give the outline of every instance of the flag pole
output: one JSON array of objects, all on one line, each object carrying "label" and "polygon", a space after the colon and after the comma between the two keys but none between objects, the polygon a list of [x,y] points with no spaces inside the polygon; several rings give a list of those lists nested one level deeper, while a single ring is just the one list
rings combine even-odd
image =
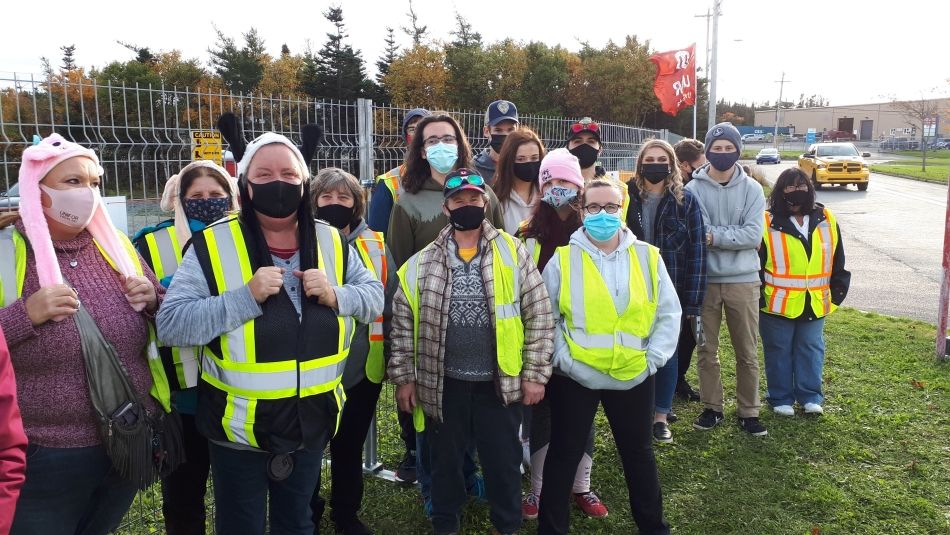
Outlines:
[{"label": "flag pole", "polygon": [[696,75],[695,48],[695,43],[693,43],[693,56],[692,60],[694,69],[692,83],[693,81],[694,99],[693,113],[692,136],[693,140],[697,138],[697,110],[699,102],[699,90],[698,81]]}]

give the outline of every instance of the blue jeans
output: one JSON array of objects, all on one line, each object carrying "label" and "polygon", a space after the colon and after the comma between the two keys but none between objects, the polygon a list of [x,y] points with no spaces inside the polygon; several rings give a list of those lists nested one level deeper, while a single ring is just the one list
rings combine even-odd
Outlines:
[{"label": "blue jeans", "polygon": [[114,530],[130,507],[137,491],[132,483],[120,477],[112,468],[112,464],[102,446],[75,448],[52,448],[30,445],[27,450],[26,481],[21,491],[11,532],[15,535],[79,534],[84,535],[104,535]]},{"label": "blue jeans", "polygon": [[281,481],[273,481],[268,477],[267,468],[271,454],[264,452],[233,449],[210,442],[210,458],[216,505],[216,532],[226,534],[236,533],[252,535],[265,533],[265,515],[269,512],[270,534],[275,535],[312,535],[314,531],[310,503],[316,487],[321,466],[322,451],[300,450],[293,452],[294,468],[289,477]]},{"label": "blue jeans", "polygon": [[658,369],[655,375],[655,412],[662,414],[670,414],[672,411],[672,402],[676,386],[679,376],[678,361],[678,357],[675,351],[672,356],[665,364],[662,368]]},{"label": "blue jeans", "polygon": [[767,399],[771,406],[792,405],[796,400],[799,404],[814,403],[823,404],[822,383],[822,376],[825,348],[823,334],[824,318],[809,321],[801,320],[792,320],[760,311],[759,328],[763,346],[768,392]]},{"label": "blue jeans", "polygon": [[[416,434],[417,479],[422,496],[426,500],[431,499],[431,462],[429,446],[427,436],[427,430]],[[474,445],[470,444],[465,453],[463,463],[463,472],[465,476],[466,488],[469,489],[473,486],[477,477],[478,468],[475,459]]]}]

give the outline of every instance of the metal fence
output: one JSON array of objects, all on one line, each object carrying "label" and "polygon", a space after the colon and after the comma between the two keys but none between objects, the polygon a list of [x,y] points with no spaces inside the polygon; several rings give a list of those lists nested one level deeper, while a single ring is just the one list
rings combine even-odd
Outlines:
[{"label": "metal fence", "polygon": [[[71,140],[96,149],[105,172],[102,183],[104,195],[126,196],[130,234],[170,216],[157,208],[166,181],[192,158],[191,131],[213,129],[220,114],[230,111],[237,115],[249,140],[266,131],[278,132],[301,144],[300,131],[304,124],[315,123],[323,127],[325,136],[312,163],[313,170],[329,166],[341,167],[371,184],[373,177],[402,163],[405,147],[401,132],[402,119],[407,110],[362,99],[352,102],[237,94],[205,89],[102,84],[88,79],[58,77],[51,79],[16,75],[0,76],[0,192],[6,192],[15,184],[21,155],[36,134],[43,136],[56,132]],[[376,420],[365,445],[364,468],[369,473],[391,479],[392,473],[382,467],[397,465],[402,454],[393,388],[388,384],[381,394]],[[669,138],[668,132],[600,121],[602,148],[600,162],[609,171],[633,169],[636,154],[644,141],[652,137]],[[160,493],[157,486],[139,494],[117,533],[163,533]],[[521,116],[521,123],[535,130],[548,149],[565,146],[569,127],[576,119],[539,116]],[[483,112],[448,110],[460,123],[474,149],[488,148]],[[209,519],[213,517],[213,504],[209,500]]]}]

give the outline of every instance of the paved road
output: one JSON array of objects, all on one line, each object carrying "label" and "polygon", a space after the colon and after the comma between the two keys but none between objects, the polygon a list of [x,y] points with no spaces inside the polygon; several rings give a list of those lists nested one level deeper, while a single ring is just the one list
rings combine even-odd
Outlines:
[{"label": "paved road", "polygon": [[[909,317],[935,324],[941,276],[941,261],[947,186],[921,182],[872,173],[868,192],[859,192],[853,187],[826,187],[818,193],[818,200],[833,210],[839,220],[845,247],[847,268],[853,273],[850,291],[845,302],[847,306],[894,316]],[[769,181],[773,182],[783,170],[796,164],[790,162],[777,165],[762,166]]]}]

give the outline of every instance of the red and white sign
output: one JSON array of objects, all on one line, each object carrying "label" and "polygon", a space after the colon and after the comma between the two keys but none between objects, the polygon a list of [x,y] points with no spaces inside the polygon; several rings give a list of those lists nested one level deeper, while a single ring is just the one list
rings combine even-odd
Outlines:
[{"label": "red and white sign", "polygon": [[696,101],[695,43],[684,49],[653,54],[650,59],[657,67],[657,73],[654,85],[654,92],[660,101],[662,110],[666,113],[673,116],[686,107],[693,106]]}]

